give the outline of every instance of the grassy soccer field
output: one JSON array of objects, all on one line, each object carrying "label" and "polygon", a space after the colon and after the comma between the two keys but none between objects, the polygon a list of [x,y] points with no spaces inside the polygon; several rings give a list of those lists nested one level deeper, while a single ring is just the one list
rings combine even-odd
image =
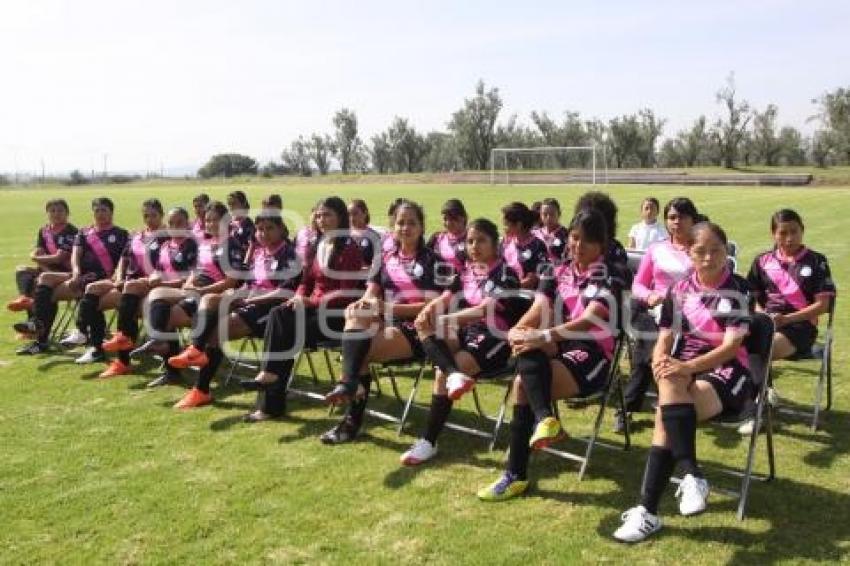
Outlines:
[{"label": "grassy soccer field", "polygon": [[[813,434],[804,422],[780,414],[776,443],[778,480],[752,487],[747,521],[736,521],[734,499],[713,493],[707,513],[687,520],[677,515],[671,488],[660,508],[667,526],[658,537],[637,547],[622,546],[610,538],[622,512],[637,501],[652,416],[641,414],[631,452],[597,449],[586,480],[578,483],[575,464],[545,455],[532,458],[530,495],[501,505],[480,503],[474,492],[500,474],[506,437],[492,454],[484,440],[446,430],[437,460],[419,469],[400,468],[398,460],[424,422],[424,412],[416,412],[405,436],[397,437],[394,426],[369,418],[360,441],[341,447],[323,447],[316,437],[335,421],[318,402],[294,398],[284,420],[248,426],[239,421],[254,399],[237,388],[215,390],[216,405],[180,415],[170,407],[184,392],[174,387],[148,391],[143,387],[156,371],[103,382],[92,378],[102,369],[74,365],[70,356],[16,357],[12,324],[18,317],[1,311],[0,358],[0,563],[209,563],[258,562],[313,563],[570,563],[575,562],[752,563],[848,560],[850,549],[850,389],[846,383],[850,326],[847,309],[836,312],[835,409],[824,417],[822,430]],[[314,201],[329,194],[365,198],[372,207],[372,223],[382,223],[388,202],[399,195],[425,203],[429,229],[437,228],[439,206],[447,197],[462,197],[471,215],[496,218],[503,202],[556,196],[567,209],[587,186],[507,187],[418,184],[288,184],[253,180],[249,183],[204,185],[195,182],[80,188],[9,189],[0,191],[1,297],[14,297],[13,266],[26,262],[48,198],[63,196],[70,202],[74,224],[89,223],[89,200],[105,192],[117,202],[117,224],[130,228],[140,225],[139,203],[146,197],[158,196],[165,206],[185,204],[201,189],[220,199],[233,188],[245,188],[253,204],[270,192],[281,192],[286,207],[305,215]],[[807,224],[806,243],[828,256],[839,288],[850,278],[845,228],[850,210],[850,187],[746,188],[607,186],[620,207],[620,238],[637,219],[639,201],[650,193],[663,201],[677,195],[688,195],[740,245],[741,269],[746,269],[755,253],[769,246],[769,213],[782,206],[798,208]],[[703,428],[698,434],[699,456],[704,463],[742,464],[747,443],[734,432]],[[784,398],[812,402],[815,364],[783,365],[776,385]],[[591,411],[561,412],[568,430],[577,436],[589,429]],[[475,424],[471,400],[458,402],[453,419]],[[491,411],[497,406],[502,387],[485,383],[480,389]],[[370,406],[398,415],[400,408],[385,396]],[[604,423],[603,438],[613,441],[611,412]],[[430,381],[421,388],[423,403],[429,399]],[[715,485],[733,485],[708,471]],[[312,385],[304,374],[297,383],[306,389]],[[757,467],[764,470],[763,450]]]}]

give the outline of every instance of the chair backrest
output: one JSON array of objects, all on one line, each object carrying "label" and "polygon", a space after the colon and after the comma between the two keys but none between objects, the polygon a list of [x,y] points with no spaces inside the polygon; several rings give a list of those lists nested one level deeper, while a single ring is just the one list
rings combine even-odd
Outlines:
[{"label": "chair backrest", "polygon": [[749,329],[749,333],[745,339],[744,345],[749,355],[754,356],[758,356],[769,361],[772,355],[773,341],[775,330],[774,320],[764,313],[758,312],[753,314],[752,320]]},{"label": "chair backrest", "polygon": [[627,250],[627,265],[632,274],[636,274],[639,266],[642,259],[645,254],[645,252],[641,250]]}]

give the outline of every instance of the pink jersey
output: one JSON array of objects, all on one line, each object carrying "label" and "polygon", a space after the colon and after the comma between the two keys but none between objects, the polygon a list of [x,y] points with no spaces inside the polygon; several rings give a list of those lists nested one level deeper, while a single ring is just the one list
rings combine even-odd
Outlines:
[{"label": "pink jersey", "polygon": [[632,285],[632,293],[635,298],[645,300],[652,293],[664,295],[673,284],[684,279],[692,273],[692,264],[686,249],[675,244],[670,240],[664,240],[650,246],[643,257]]}]

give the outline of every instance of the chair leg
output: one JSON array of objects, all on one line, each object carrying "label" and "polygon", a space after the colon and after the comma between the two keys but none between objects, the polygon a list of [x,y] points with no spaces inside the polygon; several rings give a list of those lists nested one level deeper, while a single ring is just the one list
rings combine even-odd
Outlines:
[{"label": "chair leg", "polygon": [[493,451],[498,441],[500,431],[503,426],[508,402],[512,388],[513,381],[509,380],[507,384],[505,393],[502,400],[496,419],[489,448],[490,451]]},{"label": "chair leg", "polygon": [[248,340],[243,340],[241,344],[236,357],[231,362],[230,367],[226,376],[222,384],[222,388],[226,388],[229,384],[234,374],[237,367],[241,364],[243,357],[244,352],[246,348]]},{"label": "chair leg", "polygon": [[832,340],[831,335],[824,351],[824,363],[826,367],[826,404],[823,411],[829,411],[832,407],[833,397],[832,384]]},{"label": "chair leg", "polygon": [[[423,375],[424,371],[420,371],[416,377],[406,403],[404,407],[397,431],[398,436],[401,436],[403,432],[404,426],[408,417],[416,396],[419,384]],[[392,374],[392,369],[388,368],[391,376]],[[392,377],[392,378],[394,382],[394,377]]]},{"label": "chair leg", "polygon": [[609,387],[601,398],[599,408],[595,420],[591,436],[588,440],[585,455],[582,461],[577,480],[582,481],[590,461],[591,455],[599,433],[603,419],[604,413],[608,403],[608,400],[611,394],[610,383]]},{"label": "chair leg", "polygon": [[330,350],[326,348],[327,349],[323,349],[324,356],[326,364],[332,384],[337,382],[336,372],[334,370],[332,361],[330,355]]},{"label": "chair leg", "polygon": [[812,431],[817,431],[824,393],[826,377],[826,368],[827,356],[826,349],[824,349],[823,358],[819,370],[815,401],[813,409],[811,427]]},{"label": "chair leg", "polygon": [[304,356],[308,363],[309,370],[310,370],[314,385],[318,385],[319,382],[318,377],[312,357],[312,353],[309,351],[304,351]]},{"label": "chair leg", "polygon": [[369,371],[372,377],[372,381],[375,387],[374,393],[375,397],[382,397],[383,393],[382,388],[380,382],[380,376],[377,364],[369,364]]},{"label": "chair leg", "polygon": [[631,445],[631,426],[630,419],[626,417],[626,404],[623,384],[619,370],[615,382],[617,398],[618,398],[619,409],[624,417],[624,443],[623,450],[629,450]]},{"label": "chair leg", "polygon": [[762,397],[759,401],[754,420],[753,427],[753,431],[750,437],[749,444],[739,497],[737,512],[737,516],[739,520],[744,520],[746,507],[751,480],[758,438],[763,419],[764,405],[767,399]]}]

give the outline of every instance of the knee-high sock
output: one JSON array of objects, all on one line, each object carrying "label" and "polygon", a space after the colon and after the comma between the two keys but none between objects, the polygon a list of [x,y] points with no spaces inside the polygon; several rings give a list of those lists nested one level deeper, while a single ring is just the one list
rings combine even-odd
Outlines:
[{"label": "knee-high sock", "polygon": [[549,357],[542,350],[534,350],[520,355],[517,362],[517,366],[528,403],[537,420],[539,421],[552,415],[552,406],[551,389],[552,375]]},{"label": "knee-high sock", "polygon": [[218,347],[207,347],[205,351],[209,360],[208,364],[200,369],[196,384],[196,388],[208,394],[210,389],[210,384],[223,359],[223,351]]},{"label": "knee-high sock", "polygon": [[453,355],[449,349],[445,341],[438,339],[434,336],[430,336],[421,341],[423,349],[431,361],[435,364],[447,375],[458,371],[458,369]]},{"label": "knee-high sock", "polygon": [[35,290],[34,295],[34,319],[36,324],[37,334],[37,340],[42,343],[46,343],[48,339],[58,308],[56,302],[53,301],[53,288],[46,285],[38,285]]},{"label": "knee-high sock", "polygon": [[358,428],[361,426],[364,414],[366,410],[372,379],[371,373],[366,373],[357,378],[365,390],[365,394],[362,398],[358,398],[352,401],[348,407],[347,416],[350,418],[353,425]]},{"label": "knee-high sock", "polygon": [[143,297],[133,294],[123,293],[119,300],[117,321],[116,325],[118,330],[128,337],[135,341],[138,336],[139,331],[138,318],[138,309]]},{"label": "knee-high sock", "polygon": [[668,440],[673,458],[685,474],[691,474],[698,477],[703,477],[697,463],[695,445],[697,414],[693,404],[670,404],[660,406],[662,420]]},{"label": "knee-high sock", "polygon": [[447,395],[443,395],[433,394],[426,430],[423,437],[434,445],[446,422],[452,408],[453,402]]},{"label": "knee-high sock", "polygon": [[209,339],[218,327],[218,319],[219,313],[218,309],[211,310],[207,309],[202,309],[197,312],[195,334],[192,340],[192,344],[199,350],[204,350]]},{"label": "knee-high sock", "polygon": [[26,296],[31,296],[34,290],[38,274],[30,270],[18,270],[15,274],[16,284],[19,294]]},{"label": "knee-high sock", "polygon": [[90,346],[100,349],[105,338],[106,324],[105,316],[99,307],[100,300],[100,296],[90,293],[85,293],[80,302],[78,312],[78,327],[88,334],[88,341]]},{"label": "knee-high sock", "polygon": [[521,480],[527,480],[527,471],[530,452],[529,442],[533,433],[534,421],[535,416],[529,405],[522,405],[516,404],[513,408],[513,415],[510,426],[510,447],[507,466],[507,471],[515,475]]},{"label": "knee-high sock", "polygon": [[360,369],[367,357],[372,341],[372,335],[366,331],[358,330],[350,330],[343,333],[341,344],[342,354],[342,380],[349,381],[355,380],[360,373]]},{"label": "knee-high sock", "polygon": [[167,301],[161,300],[155,300],[151,302],[149,309],[149,324],[151,329],[160,332],[167,332],[171,311],[171,306]]},{"label": "knee-high sock", "polygon": [[651,514],[657,514],[657,510],[660,499],[670,480],[675,464],[673,454],[670,449],[660,446],[653,445],[650,449],[646,464],[641,491],[641,503]]}]

